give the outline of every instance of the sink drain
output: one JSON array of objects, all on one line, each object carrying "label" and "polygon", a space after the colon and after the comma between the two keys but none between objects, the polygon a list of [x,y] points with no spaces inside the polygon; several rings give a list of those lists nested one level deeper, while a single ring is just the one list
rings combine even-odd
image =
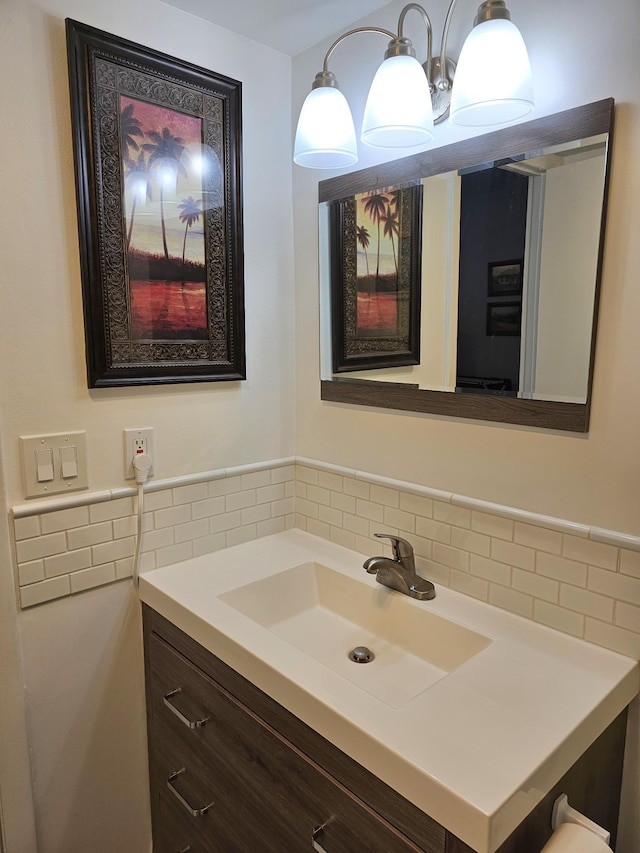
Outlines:
[{"label": "sink drain", "polygon": [[360,663],[368,663],[374,659],[374,653],[369,648],[362,646],[358,646],[349,652],[349,657],[353,662]]}]

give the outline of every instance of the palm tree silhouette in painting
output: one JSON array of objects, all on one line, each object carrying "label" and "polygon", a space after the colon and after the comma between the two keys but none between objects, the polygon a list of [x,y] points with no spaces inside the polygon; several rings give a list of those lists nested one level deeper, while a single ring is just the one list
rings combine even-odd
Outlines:
[{"label": "palm tree silhouette in painting", "polygon": [[396,279],[398,274],[398,263],[395,244],[395,239],[399,234],[399,218],[397,208],[393,212],[389,203],[385,213],[381,218],[384,225],[384,235],[389,238],[391,242],[394,262],[396,273]]},{"label": "palm tree silhouette in painting", "polygon": [[364,208],[372,220],[377,226],[377,259],[376,274],[374,284],[374,292],[376,291],[379,280],[380,248],[380,226],[383,215],[384,216],[389,199],[385,195],[378,193],[371,193],[366,202]]},{"label": "palm tree silhouette in painting", "polygon": [[184,267],[185,261],[186,245],[188,230],[192,225],[199,221],[200,216],[202,212],[201,208],[202,200],[200,199],[196,200],[190,196],[178,205],[178,209],[181,211],[179,215],[180,220],[185,226],[185,230],[183,242],[182,262]]},{"label": "palm tree silhouette in painting", "polygon": [[[147,132],[147,136],[153,141],[142,145],[143,150],[149,154],[148,166],[150,171],[154,165],[168,165],[178,173],[186,177],[186,171],[181,160],[185,149],[185,141],[180,137],[174,137],[166,126],[161,134],[154,130]],[[167,243],[164,207],[164,183],[161,175],[160,184],[160,211],[163,247],[165,259],[169,261],[169,253]]]},{"label": "palm tree silhouette in painting", "polygon": [[369,266],[367,250],[370,244],[370,235],[368,231],[365,226],[357,226],[357,241],[360,245],[364,252],[367,272],[367,276],[369,276]]},{"label": "palm tree silhouette in painting", "polygon": [[144,136],[144,132],[138,119],[133,115],[134,105],[129,103],[121,112],[120,121],[121,147],[123,163],[131,170],[135,168],[135,163],[130,156],[130,149],[138,153],[140,147],[135,138]]},{"label": "palm tree silhouette in painting", "polygon": [[127,233],[127,250],[130,246],[137,203],[143,193],[149,202],[152,198],[151,182],[147,179],[148,173],[148,169],[144,152],[140,151],[136,160],[134,161],[130,159],[126,160],[129,170],[125,180],[131,182],[132,198],[133,196]]}]

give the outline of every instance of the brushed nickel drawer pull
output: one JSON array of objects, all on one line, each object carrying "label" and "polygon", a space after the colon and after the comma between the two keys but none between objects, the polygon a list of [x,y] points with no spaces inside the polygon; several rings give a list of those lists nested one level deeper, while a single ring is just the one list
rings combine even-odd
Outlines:
[{"label": "brushed nickel drawer pull", "polygon": [[200,808],[194,808],[182,795],[173,784],[173,781],[185,772],[185,768],[181,768],[181,769],[170,774],[167,780],[167,785],[169,789],[176,797],[179,801],[193,817],[198,817],[206,814],[210,808],[214,805],[214,801]]},{"label": "brushed nickel drawer pull", "polygon": [[192,730],[203,727],[209,719],[209,717],[194,721],[190,720],[169,700],[183,691],[180,687],[171,691],[163,696],[163,701],[166,707],[188,728]]},{"label": "brushed nickel drawer pull", "polygon": [[326,849],[318,842],[318,839],[322,837],[326,824],[322,824],[314,829],[312,833],[312,845],[313,849],[319,853],[327,853]]}]

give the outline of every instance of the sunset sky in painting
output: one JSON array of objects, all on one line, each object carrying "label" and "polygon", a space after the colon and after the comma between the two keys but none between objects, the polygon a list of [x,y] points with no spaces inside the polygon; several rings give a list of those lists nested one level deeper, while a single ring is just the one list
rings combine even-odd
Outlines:
[{"label": "sunset sky in painting", "polygon": [[[152,139],[146,135],[147,131],[155,131],[161,135],[165,127],[174,136],[182,139],[188,154],[189,146],[194,146],[198,151],[202,142],[202,119],[135,99],[121,96],[120,101],[121,112],[129,104],[133,104],[133,117],[138,119],[145,135],[134,137],[139,147],[138,151],[130,148],[129,155],[132,160],[136,161],[145,143],[152,143]],[[178,203],[190,196],[197,200],[202,196],[202,176],[187,155],[182,161],[187,175],[178,174],[175,194],[165,189],[164,202],[167,237],[170,253],[181,258],[185,227],[179,218]],[[134,226],[132,230],[131,247],[151,252],[162,252],[160,237],[159,187],[151,174],[151,199],[137,198]],[[202,218],[191,226],[186,244],[186,255],[188,259],[202,263],[204,259],[203,222]],[[130,193],[125,195],[127,222],[131,216],[132,200]]]}]

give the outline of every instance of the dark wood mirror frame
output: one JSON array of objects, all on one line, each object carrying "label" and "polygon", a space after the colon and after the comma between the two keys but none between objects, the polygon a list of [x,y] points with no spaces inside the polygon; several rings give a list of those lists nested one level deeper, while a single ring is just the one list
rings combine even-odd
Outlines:
[{"label": "dark wood mirror frame", "polygon": [[378,187],[384,187],[465,168],[490,160],[608,132],[602,215],[596,275],[587,400],[584,404],[431,391],[397,383],[340,378],[321,381],[321,399],[326,401],[489,421],[584,433],[588,431],[607,204],[613,125],[614,103],[612,98],[596,102],[466,140],[319,182],[319,202],[329,202]]}]

